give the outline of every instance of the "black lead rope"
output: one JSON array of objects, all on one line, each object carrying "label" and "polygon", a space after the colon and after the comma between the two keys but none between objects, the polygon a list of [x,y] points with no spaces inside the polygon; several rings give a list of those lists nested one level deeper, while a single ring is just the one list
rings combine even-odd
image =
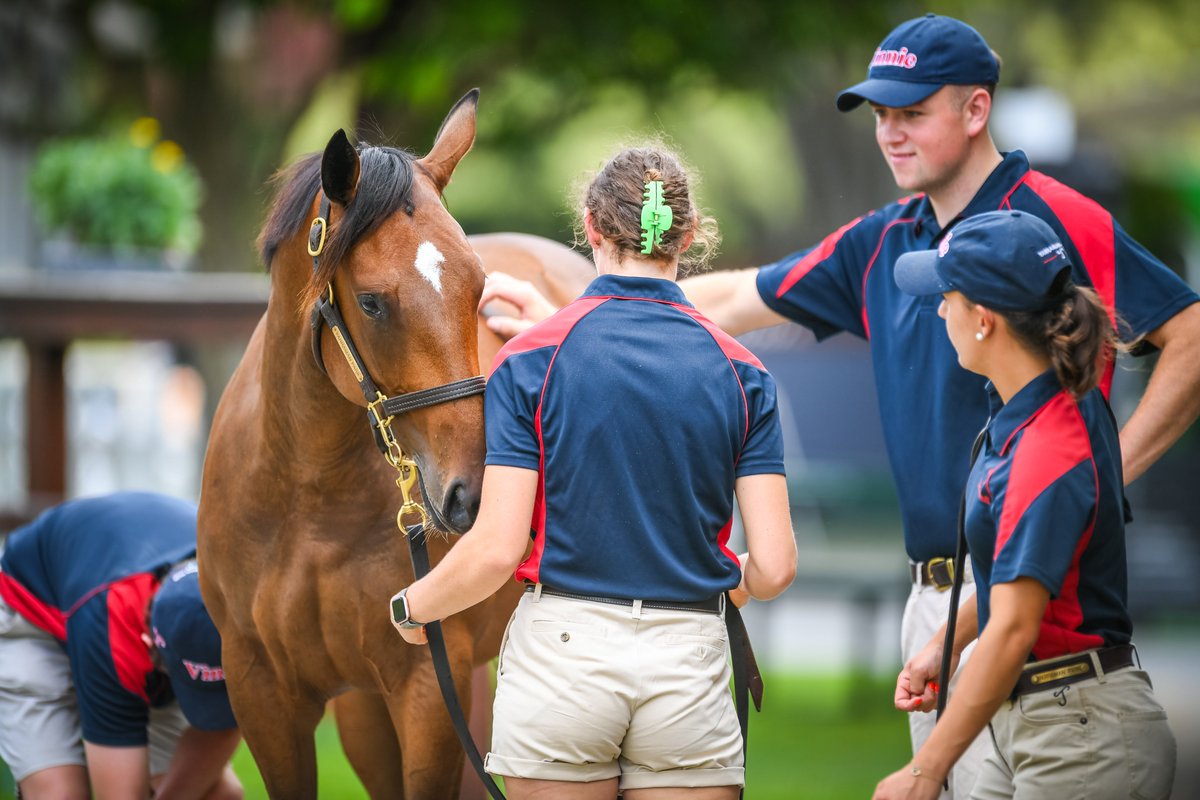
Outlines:
[{"label": "black lead rope", "polygon": [[[735,706],[743,741],[743,759],[745,763],[748,746],[748,731],[749,703],[751,698],[757,711],[761,711],[763,682],[740,611],[729,599],[726,593],[725,619],[729,635],[734,686]],[[455,686],[440,622],[425,623],[425,629],[438,683],[448,712],[462,747],[472,766],[493,800],[506,800],[494,779],[486,771],[478,748],[471,734]],[[414,580],[419,580],[431,571],[424,530],[420,526],[412,525],[406,531],[414,573]]]},{"label": "black lead rope", "polygon": [[[505,796],[491,776],[486,772],[480,752],[472,737],[455,686],[440,622],[434,622],[425,624],[425,629],[438,683],[448,712],[465,754],[493,800],[505,800]],[[416,580],[430,573],[430,564],[423,528],[413,525],[407,529],[407,538]]]},{"label": "black lead rope", "polygon": [[[763,692],[763,681],[751,645],[748,633],[738,607],[732,603],[727,591],[725,607],[725,619],[729,640],[733,678],[735,707],[743,742],[743,769],[748,761],[748,740],[749,700],[753,699],[755,709],[761,712]],[[744,797],[744,783],[738,797]]]},{"label": "black lead rope", "polygon": [[[957,541],[949,609],[940,668],[935,723],[939,721],[948,701],[951,657],[956,629],[957,615],[965,569],[965,561],[968,549],[965,533],[965,510],[967,493],[969,486],[969,478],[960,498],[957,519]],[[973,443],[969,461],[968,476],[973,468],[988,431],[986,424]],[[950,788],[948,775],[944,783],[945,789]]]}]

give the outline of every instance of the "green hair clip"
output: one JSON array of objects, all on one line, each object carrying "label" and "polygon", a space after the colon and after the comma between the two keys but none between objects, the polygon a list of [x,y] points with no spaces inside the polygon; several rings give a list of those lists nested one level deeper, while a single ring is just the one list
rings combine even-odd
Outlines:
[{"label": "green hair clip", "polygon": [[644,200],[641,215],[641,225],[643,230],[641,254],[650,254],[655,246],[661,244],[663,234],[670,229],[673,221],[673,214],[671,208],[663,202],[663,182],[658,180],[645,183]]}]

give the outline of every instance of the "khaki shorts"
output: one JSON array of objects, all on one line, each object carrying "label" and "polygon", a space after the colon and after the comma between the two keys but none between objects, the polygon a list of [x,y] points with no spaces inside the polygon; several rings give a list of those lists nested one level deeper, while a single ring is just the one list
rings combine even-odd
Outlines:
[{"label": "khaki shorts", "polygon": [[1096,663],[1100,675],[1055,689],[1026,694],[1005,702],[992,720],[993,752],[984,763],[971,797],[980,800],[1053,797],[1057,800],[1107,800],[1111,798],[1166,799],[1171,793],[1176,763],[1176,744],[1163,709],[1154,696],[1147,673],[1131,667],[1104,674]]},{"label": "khaki shorts", "polygon": [[498,664],[492,747],[484,764],[492,774],[532,779],[587,782],[619,777],[620,788],[731,786],[744,784],[743,745],[729,684],[728,643],[723,616],[713,613],[648,609],[525,593],[521,599],[506,632]]},{"label": "khaki shorts", "polygon": [[[41,770],[57,766],[86,765],[75,693],[68,658],[63,647],[55,638],[30,623],[0,600],[0,756],[18,782]],[[151,709],[148,733],[151,776],[165,773],[187,722],[176,702],[165,707]]]}]

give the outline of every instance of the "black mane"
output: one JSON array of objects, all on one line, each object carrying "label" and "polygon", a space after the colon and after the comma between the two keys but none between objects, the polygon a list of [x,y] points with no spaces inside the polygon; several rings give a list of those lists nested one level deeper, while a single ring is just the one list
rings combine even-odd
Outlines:
[{"label": "black mane", "polygon": [[[383,221],[402,208],[411,216],[413,212],[412,193],[414,156],[409,152],[391,147],[360,144],[357,149],[360,160],[360,177],[355,197],[346,208],[331,211],[330,230],[321,258],[330,268],[335,267],[358,240],[371,232]],[[268,271],[280,245],[311,224],[310,211],[314,198],[321,187],[321,152],[310,154],[277,175],[274,181],[278,187],[271,209],[258,241],[262,261]]]}]

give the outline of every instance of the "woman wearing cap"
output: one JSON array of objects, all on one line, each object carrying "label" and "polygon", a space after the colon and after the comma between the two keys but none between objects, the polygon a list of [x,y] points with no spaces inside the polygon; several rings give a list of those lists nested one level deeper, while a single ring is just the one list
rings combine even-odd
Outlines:
[{"label": "woman wearing cap", "polygon": [[[726,592],[740,589],[761,600],[778,595],[794,578],[796,552],[790,522],[774,381],[754,356],[694,311],[675,283],[681,256],[695,243],[709,246],[716,234],[694,207],[686,174],[676,158],[659,145],[623,150],[603,167],[584,192],[582,227],[599,275],[579,299],[513,340],[498,354],[486,397],[487,457],[479,519],[436,569],[396,597],[405,609],[392,617],[408,642],[425,643],[421,624],[462,610],[492,594],[516,568],[516,579],[528,583],[501,649],[489,771],[504,776],[509,797],[614,798],[620,790],[628,800],[681,796],[736,798],[744,777],[742,740],[728,687],[727,640],[722,614]],[[736,493],[750,551],[738,558],[727,547]]]},{"label": "woman wearing cap", "polygon": [[[978,590],[959,610],[953,656],[978,637],[974,656],[959,677],[942,719],[909,765],[880,782],[875,798],[934,798],[966,743],[990,723],[995,748],[981,770],[971,797],[1164,798],[1170,794],[1175,768],[1175,741],[1130,642],[1132,627],[1126,605],[1126,565],[1121,461],[1115,421],[1099,388],[1116,342],[1113,325],[1096,293],[1071,282],[1071,265],[1055,232],[1029,213],[1006,211],[977,215],[957,224],[938,250],[906,254],[896,261],[895,282],[910,295],[943,295],[939,309],[962,367],[988,377],[992,414],[966,486],[964,523]],[[944,629],[899,674],[895,702],[902,711],[927,711],[935,705]]]},{"label": "woman wearing cap", "polygon": [[196,505],[152,493],[125,492],[64,502],[8,536],[0,563],[0,759],[9,765],[23,798],[150,798],[241,798],[241,785],[228,764],[240,740],[221,673],[219,637],[200,597],[194,560]]}]

